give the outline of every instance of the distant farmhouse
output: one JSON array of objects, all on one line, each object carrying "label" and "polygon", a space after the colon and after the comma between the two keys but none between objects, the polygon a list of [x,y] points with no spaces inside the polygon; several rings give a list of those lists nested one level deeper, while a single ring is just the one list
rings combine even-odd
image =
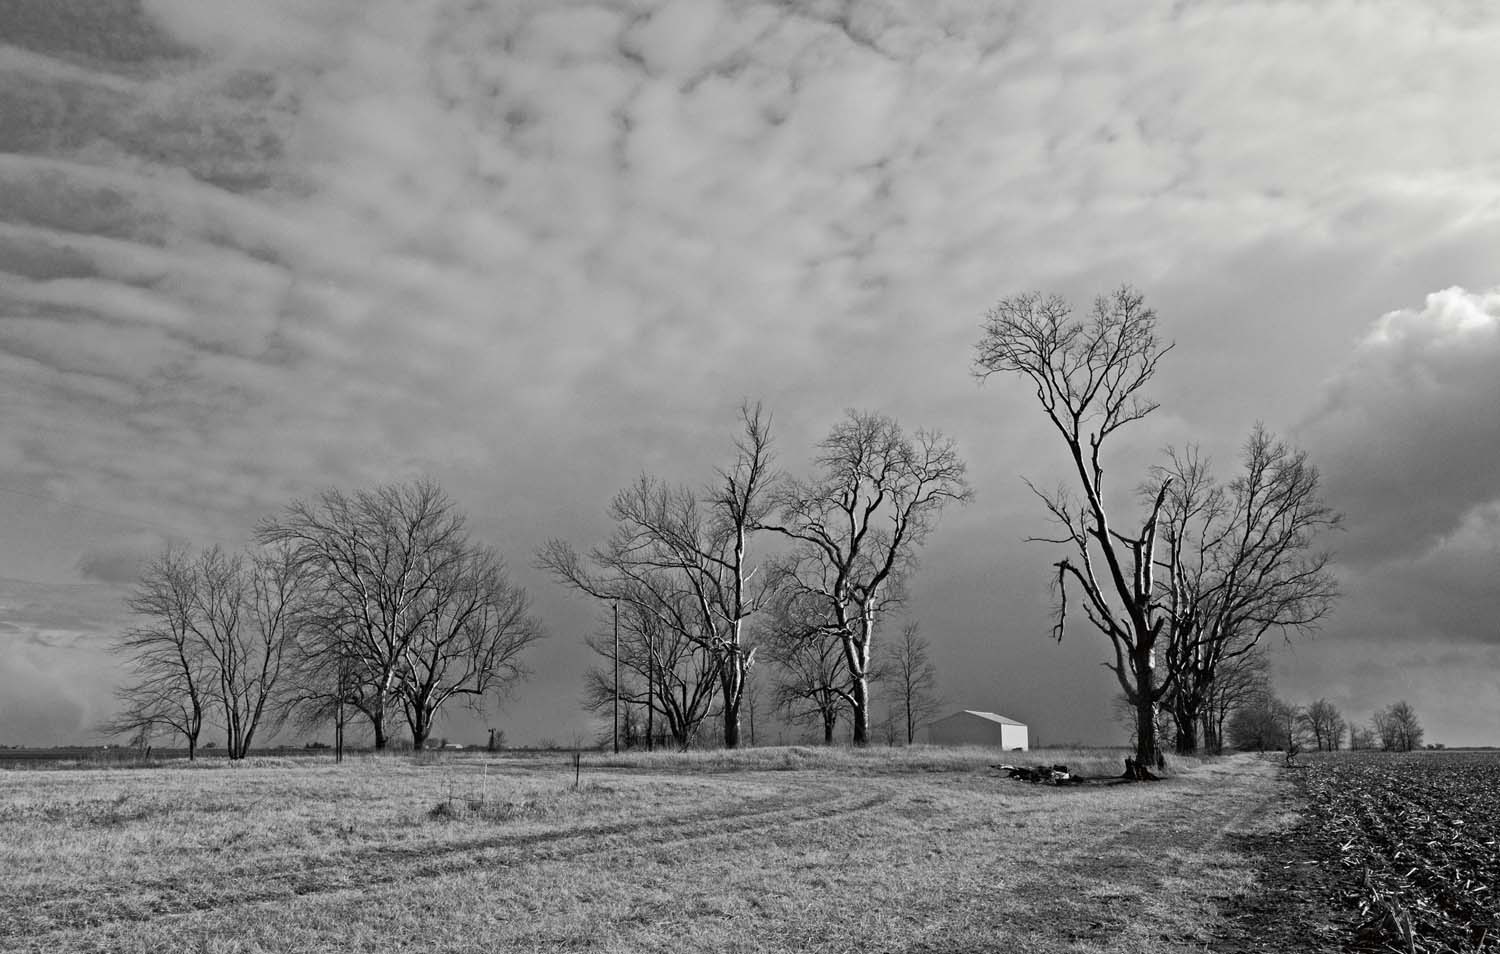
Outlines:
[{"label": "distant farmhouse", "polygon": [[1029,750],[1028,727],[1023,723],[991,712],[970,710],[964,710],[930,723],[927,731],[929,744],[938,745],[977,745],[998,747],[1007,750]]}]

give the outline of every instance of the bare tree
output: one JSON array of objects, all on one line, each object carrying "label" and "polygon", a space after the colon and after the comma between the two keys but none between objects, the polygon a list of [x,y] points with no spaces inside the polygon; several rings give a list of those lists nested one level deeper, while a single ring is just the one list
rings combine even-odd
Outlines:
[{"label": "bare tree", "polygon": [[1320,698],[1305,708],[1301,714],[1301,721],[1306,733],[1311,736],[1312,741],[1318,751],[1336,751],[1341,747],[1345,726],[1345,721],[1336,706],[1325,698]]},{"label": "bare tree", "polygon": [[1370,727],[1352,724],[1348,727],[1349,741],[1349,748],[1354,751],[1373,749],[1377,741]]},{"label": "bare tree", "polygon": [[982,380],[998,373],[1019,375],[1035,388],[1036,398],[1068,450],[1082,500],[1062,489],[1049,493],[1034,489],[1063,533],[1043,541],[1068,547],[1070,554],[1055,564],[1058,601],[1054,637],[1063,638],[1071,590],[1081,592],[1084,615],[1110,642],[1114,659],[1107,663],[1136,712],[1136,765],[1154,764],[1157,757],[1156,708],[1171,689],[1172,674],[1158,675],[1158,649],[1168,623],[1155,580],[1158,522],[1170,484],[1164,480],[1133,533],[1116,530],[1106,507],[1104,450],[1119,429],[1146,416],[1159,405],[1140,396],[1170,346],[1158,342],[1155,316],[1138,292],[1124,286],[1111,296],[1097,299],[1087,320],[1076,320],[1063,298],[1026,294],[1000,301],[987,315],[974,372]]},{"label": "bare tree", "polygon": [[1264,634],[1275,629],[1285,635],[1312,631],[1331,609],[1337,593],[1328,553],[1312,550],[1318,533],[1338,526],[1342,518],[1321,500],[1318,475],[1303,451],[1294,451],[1257,425],[1244,445],[1241,473],[1226,486],[1215,481],[1195,447],[1183,453],[1168,451],[1169,463],[1156,469],[1142,496],[1150,500],[1165,499],[1160,516],[1161,553],[1157,561],[1159,602],[1167,617],[1166,664],[1173,678],[1167,702],[1177,724],[1177,750],[1185,755],[1198,750],[1198,729],[1220,670],[1240,657],[1256,651]]},{"label": "bare tree", "polygon": [[1421,747],[1424,732],[1414,710],[1404,699],[1374,713],[1371,726],[1374,736],[1385,751],[1407,752]]},{"label": "bare tree", "polygon": [[[619,700],[622,706],[639,708],[644,715],[645,737],[669,736],[676,748],[686,750],[698,738],[702,724],[713,712],[723,657],[704,642],[687,637],[683,626],[663,623],[662,608],[648,609],[649,597],[642,595],[624,606],[620,616],[619,660],[621,673]],[[590,635],[585,642],[605,663],[589,670],[585,678],[585,705],[592,711],[608,714],[615,702],[613,633]]]},{"label": "bare tree", "polygon": [[1216,677],[1209,685],[1202,714],[1202,738],[1204,747],[1213,754],[1221,753],[1225,745],[1227,721],[1233,713],[1264,695],[1270,693],[1270,662],[1263,647],[1247,653],[1230,653],[1221,663]]},{"label": "bare tree", "polygon": [[538,563],[566,585],[604,602],[633,605],[652,614],[683,637],[701,644],[717,655],[724,746],[738,748],[745,679],[754,662],[754,649],[746,643],[746,624],[772,597],[775,580],[770,573],[757,573],[749,543],[767,514],[773,484],[770,421],[759,404],[740,407],[742,430],[733,464],[717,472],[715,482],[700,493],[684,487],[675,488],[647,474],[616,496],[609,509],[618,526],[608,542],[583,557],[564,541],[550,540],[539,555]]},{"label": "bare tree", "polygon": [[174,727],[188,739],[190,758],[196,755],[197,736],[205,720],[221,723],[226,733],[226,751],[231,760],[246,757],[259,727],[278,725],[283,716],[282,679],[301,624],[298,596],[300,575],[290,554],[281,550],[251,554],[227,553],[216,545],[191,558],[182,550],[170,548],[147,568],[129,607],[149,621],[129,632],[118,648],[132,655],[139,678],[121,691],[127,707],[108,728],[118,731],[147,728],[151,723]]},{"label": "bare tree", "polygon": [[829,632],[819,605],[804,594],[788,591],[777,604],[767,628],[763,644],[766,655],[777,669],[772,696],[773,707],[792,725],[816,724],[822,728],[824,743],[832,746],[838,719],[848,708],[846,657],[840,640]]},{"label": "bare tree", "polygon": [[1236,710],[1227,723],[1229,742],[1237,749],[1257,751],[1280,750],[1290,751],[1301,744],[1297,708],[1277,698],[1268,690]]},{"label": "bare tree", "polygon": [[846,682],[841,688],[853,722],[853,744],[863,746],[869,741],[869,689],[875,637],[879,620],[899,601],[903,582],[916,565],[916,551],[926,541],[945,505],[969,501],[971,493],[954,441],[937,432],[920,431],[909,437],[894,419],[880,414],[850,411],[822,442],[814,462],[816,476],[808,481],[788,480],[777,495],[776,519],[766,527],[796,543],[782,574],[789,588],[820,606],[820,630],[810,638],[821,644],[827,638],[837,639],[843,653]]},{"label": "bare tree", "polygon": [[140,734],[148,739],[158,727],[168,728],[183,737],[190,761],[195,758],[209,702],[208,692],[213,676],[193,627],[196,597],[192,562],[185,550],[172,545],[146,566],[126,606],[143,621],[120,636],[113,645],[114,652],[125,658],[131,677],[117,693],[124,707],[102,730],[112,734]]},{"label": "bare tree", "polygon": [[323,678],[303,681],[322,685],[311,697],[333,707],[353,706],[369,721],[377,750],[388,746],[388,716],[403,710],[417,747],[425,743],[437,710],[452,697],[468,697],[478,706],[486,695],[501,691],[524,674],[517,655],[542,634],[539,625],[528,614],[525,593],[508,582],[497,556],[469,541],[465,518],[436,483],[422,480],[348,494],[328,489],[312,503],[297,501],[276,518],[263,521],[257,533],[264,544],[286,546],[310,581],[309,605],[315,607],[313,653],[303,659],[323,669]]},{"label": "bare tree", "polygon": [[209,693],[226,729],[226,749],[231,760],[246,757],[260,727],[274,729],[281,724],[286,712],[283,678],[295,656],[294,648],[306,621],[300,599],[305,578],[293,553],[281,546],[250,554],[229,554],[214,546],[204,551],[194,565],[195,612],[191,624],[214,674]]},{"label": "bare tree", "polygon": [[917,730],[924,726],[939,709],[942,701],[937,693],[937,671],[931,660],[929,643],[921,633],[919,623],[907,623],[877,669],[879,681],[889,686],[895,695],[891,711],[899,716],[900,733],[906,745],[914,744]]}]

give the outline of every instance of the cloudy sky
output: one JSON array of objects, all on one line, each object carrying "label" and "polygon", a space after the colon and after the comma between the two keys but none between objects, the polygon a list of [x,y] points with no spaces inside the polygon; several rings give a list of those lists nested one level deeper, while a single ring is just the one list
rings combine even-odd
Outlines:
[{"label": "cloudy sky", "polygon": [[531,568],[535,547],[553,535],[585,546],[606,534],[606,500],[642,470],[695,483],[728,457],[738,402],[758,397],[773,410],[781,465],[796,472],[845,407],[877,409],[958,438],[978,496],[931,540],[909,609],[933,642],[948,700],[1025,719],[1045,741],[1114,741],[1102,638],[1078,628],[1061,647],[1048,642],[1047,548],[1021,542],[1046,527],[1020,476],[1048,485],[1064,474],[1061,450],[1023,386],[968,375],[983,312],[998,298],[1034,288],[1086,302],[1126,281],[1143,290],[1176,345],[1154,384],[1161,407],[1114,456],[1114,486],[1128,492],[1163,446],[1194,440],[1224,466],[1257,420],[1309,450],[1349,528],[1336,539],[1345,599],[1321,635],[1277,650],[1277,687],[1297,702],[1327,696],[1357,719],[1400,697],[1415,705],[1434,741],[1500,744],[1500,127],[1493,110],[1500,17],[1486,2],[997,2],[993,0],[599,0],[0,0],[0,743],[91,741],[116,679],[105,646],[138,563],[169,539],[238,545],[256,519],[300,495],[428,474],[440,480],[533,593],[553,636],[531,659],[536,675],[498,721],[516,741],[568,740],[580,732],[581,640],[596,614]]}]

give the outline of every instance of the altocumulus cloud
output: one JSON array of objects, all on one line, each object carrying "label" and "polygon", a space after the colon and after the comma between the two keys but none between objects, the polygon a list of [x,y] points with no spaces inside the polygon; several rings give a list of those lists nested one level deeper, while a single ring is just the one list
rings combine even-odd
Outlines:
[{"label": "altocumulus cloud", "polygon": [[[1193,302],[1171,333],[1199,354],[1159,394],[1197,432],[1242,434],[1252,418],[1238,389],[1266,384],[1288,405],[1303,400],[1368,316],[1491,267],[1500,214],[1492,204],[1500,127],[1475,123],[1453,136],[1450,113],[1483,91],[1500,28],[1481,8],[1304,4],[856,2],[298,0],[0,0],[0,398],[8,416],[0,456],[14,486],[117,511],[171,534],[232,543],[264,511],[311,489],[434,472],[479,513],[505,514],[516,560],[551,533],[586,539],[602,532],[588,517],[639,466],[698,480],[740,396],[764,396],[776,410],[789,467],[843,406],[875,406],[961,436],[986,496],[964,516],[969,552],[930,558],[933,578],[1005,562],[984,548],[1025,534],[1006,519],[1027,506],[1011,477],[1056,449],[964,375],[979,316],[995,297],[1034,286],[1083,299],[1128,278],[1164,304]],[[1367,342],[1310,434],[1354,522],[1384,491],[1342,477],[1359,466],[1354,392],[1379,377],[1379,349]],[[935,608],[958,673],[993,631],[970,601]],[[1481,518],[1473,488],[1437,473],[1429,525],[1448,535]],[[64,561],[96,577],[122,577],[142,547],[133,529]],[[572,704],[579,660],[551,647],[554,680],[545,693]],[[1051,659],[1039,641],[1014,681],[1035,685]],[[1348,551],[1374,559],[1384,531],[1359,531]],[[1029,609],[1016,632],[1046,632]],[[1311,289],[1273,309],[1266,297]],[[1329,316],[1307,334],[1310,310]]]}]

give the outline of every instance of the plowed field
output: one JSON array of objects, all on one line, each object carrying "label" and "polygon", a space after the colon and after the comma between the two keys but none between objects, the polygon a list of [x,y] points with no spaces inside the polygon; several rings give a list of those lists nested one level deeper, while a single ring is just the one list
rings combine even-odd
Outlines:
[{"label": "plowed field", "polygon": [[1351,950],[1419,952],[1500,952],[1500,757],[1500,752],[1422,752],[1405,754],[1343,753],[1314,757],[1307,761],[1307,787],[1312,823],[1309,829],[1341,867],[1340,889],[1352,923]]}]

